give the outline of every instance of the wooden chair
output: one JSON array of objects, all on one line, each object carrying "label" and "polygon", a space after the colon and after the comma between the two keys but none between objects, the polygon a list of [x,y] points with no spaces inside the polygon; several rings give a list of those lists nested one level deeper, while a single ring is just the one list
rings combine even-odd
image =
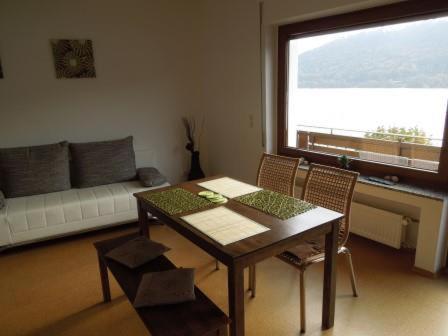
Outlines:
[{"label": "wooden chair", "polygon": [[[346,255],[350,269],[353,296],[358,297],[355,275],[350,251],[345,245],[348,239],[350,226],[350,212],[354,188],[359,174],[355,172],[340,169],[316,164],[311,164],[303,188],[302,199],[313,204],[333,210],[344,214],[346,216],[340,222],[340,226],[338,248],[338,254],[342,253]],[[319,262],[324,261],[325,236],[310,240],[294,248],[279,255],[278,258],[299,269],[300,273],[300,308],[301,332],[305,332],[306,328],[305,297],[305,284],[304,273],[308,266]]]},{"label": "wooden chair", "polygon": [[[264,153],[260,161],[257,177],[257,185],[262,188],[285,194],[290,196],[294,196],[294,189],[297,170],[300,160],[296,158],[287,157]],[[249,287],[253,297],[255,297],[256,291],[256,269],[255,265],[249,266]]]}]

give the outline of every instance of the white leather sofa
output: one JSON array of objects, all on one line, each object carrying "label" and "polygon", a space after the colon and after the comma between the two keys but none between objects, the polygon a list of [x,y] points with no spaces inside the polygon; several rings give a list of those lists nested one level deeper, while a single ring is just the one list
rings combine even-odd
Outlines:
[{"label": "white leather sofa", "polygon": [[169,186],[168,183],[152,188],[143,187],[139,181],[132,181],[81,189],[72,189],[64,191],[46,194],[6,199],[6,206],[0,210],[0,248],[26,243],[89,230],[136,221],[138,217],[137,215],[136,200],[132,193]]}]

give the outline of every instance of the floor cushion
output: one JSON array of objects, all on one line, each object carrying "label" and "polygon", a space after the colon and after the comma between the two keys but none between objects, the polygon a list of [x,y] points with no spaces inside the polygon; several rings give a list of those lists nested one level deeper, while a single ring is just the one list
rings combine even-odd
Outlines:
[{"label": "floor cushion", "polygon": [[194,283],[194,269],[189,268],[170,270],[166,271],[149,273],[144,274],[140,283],[133,305],[137,308],[161,305],[174,304],[195,300]]},{"label": "floor cushion", "polygon": [[171,249],[162,244],[151,240],[145,237],[141,236],[131,240],[115,248],[106,254],[106,258],[107,257],[116,261],[130,268],[135,268],[140,266],[162,255]]}]

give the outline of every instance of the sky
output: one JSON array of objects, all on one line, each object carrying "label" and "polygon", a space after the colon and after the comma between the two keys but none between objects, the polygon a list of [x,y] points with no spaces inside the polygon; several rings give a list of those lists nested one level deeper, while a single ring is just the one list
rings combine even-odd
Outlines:
[{"label": "sky", "polygon": [[290,59],[296,60],[299,55],[307,51],[312,50],[333,41],[366,32],[377,31],[382,31],[384,32],[401,30],[406,28],[426,23],[427,22],[435,22],[448,21],[448,17],[442,17],[444,18],[430,19],[407,23],[402,23],[390,25],[371,28],[360,29],[352,31],[328,34],[299,39],[291,41],[290,46]]}]

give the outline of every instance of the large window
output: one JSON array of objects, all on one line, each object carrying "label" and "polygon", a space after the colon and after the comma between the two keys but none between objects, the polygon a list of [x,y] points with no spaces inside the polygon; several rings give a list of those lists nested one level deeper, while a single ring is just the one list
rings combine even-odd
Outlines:
[{"label": "large window", "polygon": [[405,181],[440,187],[447,181],[445,137],[448,90],[448,6],[439,1],[409,2],[280,27],[279,34],[279,153],[304,156],[313,161],[333,164],[338,156],[345,155],[353,159],[355,168],[366,174],[381,176],[392,174],[397,175]]}]

